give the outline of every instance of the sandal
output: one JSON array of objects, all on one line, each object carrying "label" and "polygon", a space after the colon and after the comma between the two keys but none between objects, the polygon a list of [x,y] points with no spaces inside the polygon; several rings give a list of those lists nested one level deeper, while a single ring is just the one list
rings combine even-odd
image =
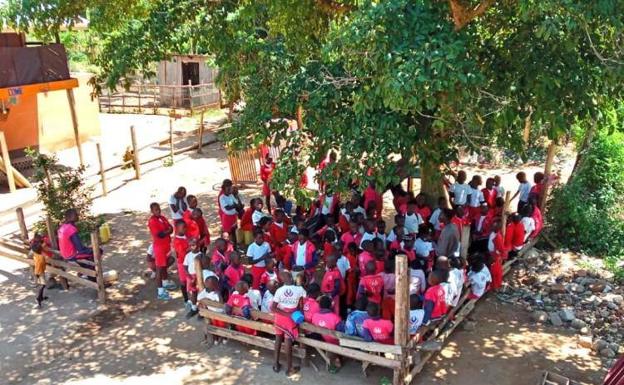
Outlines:
[{"label": "sandal", "polygon": [[276,364],[278,365],[273,365],[273,367],[272,368],[275,373],[279,373],[281,370],[281,366],[282,368],[281,364]]}]

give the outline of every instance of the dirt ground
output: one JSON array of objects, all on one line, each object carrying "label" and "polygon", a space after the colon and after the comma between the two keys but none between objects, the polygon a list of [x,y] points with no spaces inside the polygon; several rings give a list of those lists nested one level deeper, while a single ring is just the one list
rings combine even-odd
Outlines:
[{"label": "dirt ground", "polygon": [[[68,291],[48,290],[50,299],[42,311],[34,308],[34,289],[25,266],[0,257],[0,371],[3,375],[2,383],[19,385],[46,384],[153,384],[184,385],[209,383],[229,385],[243,381],[278,384],[295,382],[304,384],[341,382],[345,385],[379,384],[383,377],[392,378],[391,372],[376,368],[369,369],[369,378],[362,378],[359,366],[350,361],[337,376],[305,367],[300,376],[290,380],[271,371],[271,353],[248,348],[233,341],[208,349],[202,342],[201,324],[196,320],[186,321],[179,293],[168,303],[157,302],[155,284],[144,277],[145,268],[144,255],[150,238],[146,228],[149,202],[154,201],[164,203],[178,185],[185,185],[190,193],[197,195],[213,235],[217,234],[215,203],[218,185],[229,173],[224,149],[219,142],[205,147],[202,155],[191,152],[178,156],[170,168],[157,161],[144,169],[141,181],[134,180],[130,170],[111,177],[109,196],[95,199],[94,211],[107,217],[112,226],[113,238],[105,247],[105,269],[116,269],[120,279],[109,291],[109,304],[105,307],[96,305],[94,291],[75,287]],[[415,380],[414,384],[480,385],[487,384],[520,385],[536,383],[543,370],[551,370],[588,384],[600,383],[600,362],[585,349],[576,348],[576,337],[564,330],[535,325],[524,310],[488,297],[479,304],[471,316],[477,323],[476,331],[466,331],[459,328],[442,351]],[[128,124],[136,124],[141,133],[139,142],[146,143],[168,131],[168,120],[154,117],[104,115],[102,122],[108,162],[113,162],[125,148]],[[501,174],[506,188],[514,191],[516,184],[513,176],[517,170],[507,169],[478,170],[483,175]],[[245,201],[259,192],[256,186],[242,191]],[[562,157],[558,167],[570,170],[571,159]],[[523,166],[530,175],[540,167]],[[29,217],[37,219],[37,210],[33,208]],[[477,169],[466,166],[469,176]],[[387,207],[391,207],[391,198],[386,196]]]}]

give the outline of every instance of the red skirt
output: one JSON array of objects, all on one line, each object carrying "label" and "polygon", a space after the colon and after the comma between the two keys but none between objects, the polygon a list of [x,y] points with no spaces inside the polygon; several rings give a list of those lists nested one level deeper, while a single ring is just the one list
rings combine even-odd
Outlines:
[{"label": "red skirt", "polygon": [[223,213],[222,212],[220,216],[221,218],[221,222],[223,231],[231,232],[236,226],[237,224],[238,217],[236,214],[232,215],[228,215]]},{"label": "red skirt", "polygon": [[277,313],[274,316],[274,323],[275,331],[276,335],[284,335],[292,340],[296,339],[299,335],[299,331],[297,326],[290,316],[290,315],[287,316]]}]

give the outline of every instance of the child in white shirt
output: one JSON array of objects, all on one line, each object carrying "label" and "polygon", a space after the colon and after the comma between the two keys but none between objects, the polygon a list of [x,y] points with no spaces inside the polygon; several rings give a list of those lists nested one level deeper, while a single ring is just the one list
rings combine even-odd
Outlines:
[{"label": "child in white shirt", "polygon": [[492,278],[490,273],[482,258],[476,258],[471,264],[470,268],[470,272],[468,274],[468,279],[470,283],[471,289],[471,295],[468,297],[471,299],[477,299],[487,292],[488,285],[492,282]]},{"label": "child in white shirt", "polygon": [[410,303],[409,326],[409,335],[415,335],[420,327],[422,325],[425,313],[422,307],[422,302],[419,295],[413,294],[410,297]]},{"label": "child in white shirt", "polygon": [[410,280],[409,287],[410,295],[415,294],[419,295],[425,292],[427,284],[425,274],[420,263],[421,263],[418,258],[410,262]]}]

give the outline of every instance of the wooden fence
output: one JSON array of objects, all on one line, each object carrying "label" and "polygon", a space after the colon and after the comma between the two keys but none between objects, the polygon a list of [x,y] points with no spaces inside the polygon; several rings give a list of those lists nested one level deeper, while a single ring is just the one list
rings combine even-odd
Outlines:
[{"label": "wooden fence", "polygon": [[[62,259],[58,250],[58,246],[55,228],[49,219],[47,220],[48,230],[48,235],[51,245],[50,251],[53,255],[50,257],[46,257],[46,272],[58,277],[64,287],[69,289],[69,282],[97,290],[98,301],[101,303],[106,303],[106,289],[98,232],[91,232],[91,244],[94,255],[94,261],[82,260],[80,262],[85,265],[91,266],[94,268],[87,268],[79,265],[75,262]],[[20,236],[17,235],[0,238],[0,248],[1,256],[18,261],[34,267],[34,260],[29,256],[30,246],[27,227],[24,221],[23,210],[19,207],[16,212],[20,228]]]},{"label": "wooden fence", "polygon": [[[299,345],[294,347],[293,355],[301,360],[303,365],[308,365],[307,349],[316,350],[328,368],[331,364],[327,353],[332,353],[361,362],[363,375],[367,369],[371,364],[393,370],[393,385],[409,385],[426,364],[441,348],[448,338],[473,310],[479,299],[470,299],[471,289],[467,287],[458,304],[443,319],[421,328],[415,336],[408,336],[409,320],[409,275],[407,257],[403,255],[396,255],[396,285],[394,331],[394,343],[389,345],[371,342],[339,332],[319,327],[305,322],[299,326],[303,334],[295,342]],[[202,300],[200,304],[200,313],[206,321],[205,330],[207,334],[234,340],[268,350],[274,350],[274,342],[272,338],[275,334],[272,314],[256,311],[251,311],[251,320],[208,310],[208,307],[222,309],[225,305],[208,300]],[[210,320],[220,321],[231,325],[242,326],[258,331],[261,335],[253,336],[232,329],[217,327],[210,324]],[[504,275],[509,272],[513,263],[534,246],[537,239],[533,239],[520,251],[515,259],[507,261],[504,265]],[[307,337],[304,333],[312,333],[324,336],[330,336],[339,340],[338,344],[332,344]]]},{"label": "wooden fence", "polygon": [[128,89],[122,88],[112,92],[106,88],[99,98],[100,112],[118,113],[160,114],[167,115],[171,109],[192,114],[196,111],[221,105],[221,93],[214,83],[207,84],[187,85],[132,84]]}]

